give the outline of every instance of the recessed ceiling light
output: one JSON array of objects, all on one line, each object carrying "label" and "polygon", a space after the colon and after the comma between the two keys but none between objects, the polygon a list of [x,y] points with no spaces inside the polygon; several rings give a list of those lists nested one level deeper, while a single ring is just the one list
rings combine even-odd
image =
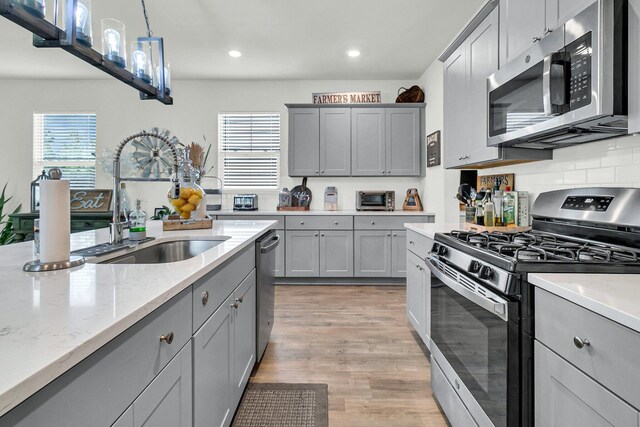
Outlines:
[{"label": "recessed ceiling light", "polygon": [[236,58],[241,57],[242,53],[240,51],[236,50],[230,50],[228,53],[230,57]]},{"label": "recessed ceiling light", "polygon": [[355,50],[351,50],[347,51],[347,55],[350,57],[354,58],[360,56],[360,52],[361,51],[353,49]]}]

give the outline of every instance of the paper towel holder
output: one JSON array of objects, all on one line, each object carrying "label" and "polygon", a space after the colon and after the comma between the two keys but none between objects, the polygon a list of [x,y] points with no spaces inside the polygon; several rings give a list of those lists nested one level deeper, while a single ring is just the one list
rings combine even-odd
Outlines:
[{"label": "paper towel holder", "polygon": [[[79,256],[71,255],[68,260],[44,263],[39,260],[34,260],[27,263],[23,266],[23,271],[28,272],[44,272],[53,271],[76,267],[80,266],[85,264],[85,257]],[[54,180],[58,180],[61,178],[62,174],[61,170],[57,168],[52,168],[49,172],[50,179]]]},{"label": "paper towel holder", "polygon": [[45,272],[77,267],[85,264],[85,257],[72,255],[69,260],[63,261],[54,262],[46,263],[41,263],[40,260],[36,260],[26,263],[23,267],[23,271],[28,272]]}]

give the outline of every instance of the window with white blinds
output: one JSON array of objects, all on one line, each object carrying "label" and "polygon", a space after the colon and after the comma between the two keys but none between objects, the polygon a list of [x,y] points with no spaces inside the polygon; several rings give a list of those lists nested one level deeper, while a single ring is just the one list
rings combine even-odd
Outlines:
[{"label": "window with white blinds", "polygon": [[82,189],[89,188],[95,188],[96,159],[95,155],[96,149],[96,114],[34,114],[34,127],[33,176],[38,176],[43,169],[48,170],[52,168],[58,168],[62,170],[63,179],[68,179],[72,188]]},{"label": "window with white blinds", "polygon": [[280,113],[220,113],[218,117],[219,121],[219,136],[218,140],[219,154],[219,166],[225,188],[248,189],[278,189],[280,147]]}]

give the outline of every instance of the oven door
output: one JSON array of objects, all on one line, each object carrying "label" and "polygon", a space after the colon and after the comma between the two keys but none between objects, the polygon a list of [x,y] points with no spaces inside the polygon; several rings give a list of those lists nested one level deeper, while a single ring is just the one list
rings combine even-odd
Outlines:
[{"label": "oven door", "polygon": [[504,427],[519,424],[519,382],[518,341],[519,335],[518,314],[518,303],[510,301],[490,290],[473,279],[441,261],[437,256],[430,255],[427,260],[432,274],[431,291],[431,334],[433,355],[473,417],[480,426],[491,426]]}]

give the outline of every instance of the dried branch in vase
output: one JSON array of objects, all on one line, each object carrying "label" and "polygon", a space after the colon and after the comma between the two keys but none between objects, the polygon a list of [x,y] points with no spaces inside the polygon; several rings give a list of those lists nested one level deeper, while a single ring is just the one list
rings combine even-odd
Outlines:
[{"label": "dried branch in vase", "polygon": [[[209,144],[206,150],[200,143],[193,142],[188,146],[189,150],[189,157],[191,161],[194,168],[198,169],[200,175],[200,179],[204,178],[212,169],[213,171],[213,166],[207,169],[207,163],[211,148],[211,144]],[[206,143],[206,139],[203,134],[203,139]]]}]

